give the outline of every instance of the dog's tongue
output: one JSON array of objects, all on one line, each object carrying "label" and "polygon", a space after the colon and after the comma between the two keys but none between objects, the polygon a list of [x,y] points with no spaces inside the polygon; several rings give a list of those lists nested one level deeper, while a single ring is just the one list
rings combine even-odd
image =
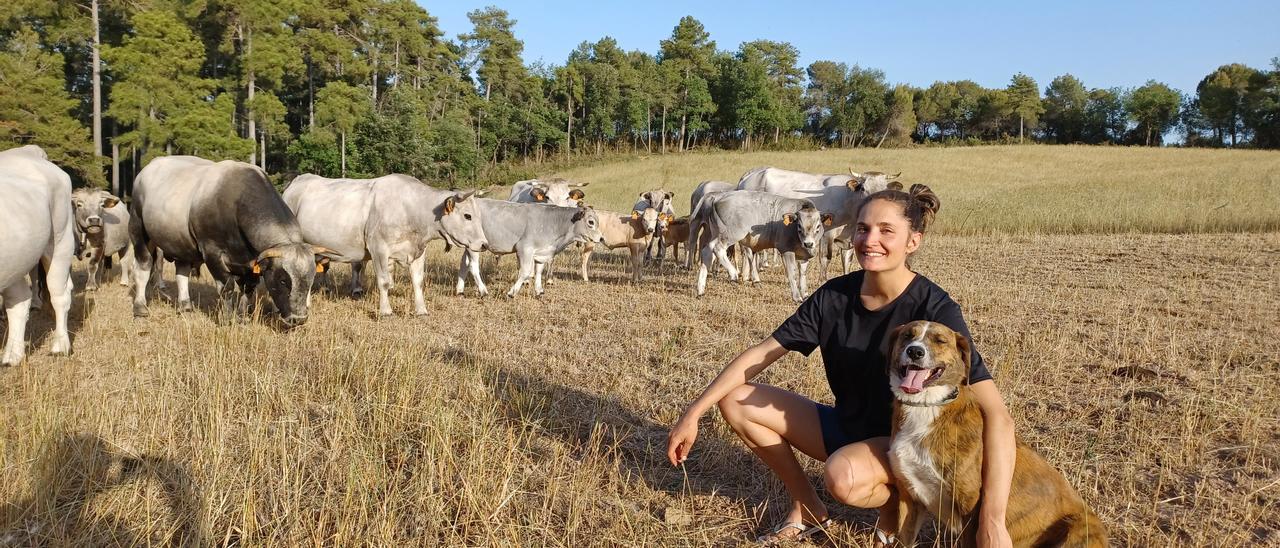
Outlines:
[{"label": "dog's tongue", "polygon": [[917,393],[923,389],[923,384],[930,375],[931,371],[927,369],[907,368],[906,373],[902,380],[901,389],[905,392],[911,394]]}]

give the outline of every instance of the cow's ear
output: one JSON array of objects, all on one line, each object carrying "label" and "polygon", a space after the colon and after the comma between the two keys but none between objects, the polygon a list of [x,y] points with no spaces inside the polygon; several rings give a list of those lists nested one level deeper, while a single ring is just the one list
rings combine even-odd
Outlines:
[{"label": "cow's ear", "polygon": [[641,213],[637,210],[633,210],[631,213],[631,219],[636,220],[641,218]]},{"label": "cow's ear", "polygon": [[577,200],[581,200],[585,197],[585,193],[581,190],[578,189],[574,189],[569,192],[570,199]]},{"label": "cow's ear", "polygon": [[113,196],[102,199],[102,207],[106,209],[114,208],[119,202],[119,200]]},{"label": "cow's ear", "polygon": [[265,270],[271,269],[270,268],[272,258],[259,258],[250,263],[252,274],[261,274]]},{"label": "cow's ear", "polygon": [[671,200],[674,196],[675,195],[671,192],[666,192],[665,195],[665,199],[667,200]]},{"label": "cow's ear", "polygon": [[795,221],[795,217],[793,213],[788,213],[783,216],[782,221],[785,227],[786,226],[791,224]]},{"label": "cow's ear", "polygon": [[316,272],[321,273],[326,272],[327,268],[331,261],[328,257],[318,256],[316,258]]},{"label": "cow's ear", "polygon": [[451,196],[446,198],[443,210],[445,215],[451,214],[454,210],[456,206],[456,196]]},{"label": "cow's ear", "polygon": [[847,187],[856,192],[859,192],[863,190],[863,181],[859,178],[855,177],[847,182]]},{"label": "cow's ear", "polygon": [[544,190],[540,188],[536,187],[531,190],[531,195],[535,201],[540,202],[546,201],[546,195]]},{"label": "cow's ear", "polygon": [[828,213],[824,213],[821,217],[823,225],[827,227],[831,226],[833,222],[833,218],[832,214]]},{"label": "cow's ear", "polygon": [[571,219],[571,222],[576,223],[584,218],[588,209],[580,206]]}]

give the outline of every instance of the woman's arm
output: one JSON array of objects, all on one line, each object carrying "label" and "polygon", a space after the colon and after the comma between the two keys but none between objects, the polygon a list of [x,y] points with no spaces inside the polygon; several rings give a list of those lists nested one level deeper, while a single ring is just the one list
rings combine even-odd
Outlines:
[{"label": "woman's arm", "polygon": [[979,547],[1008,547],[1012,545],[1006,526],[1006,513],[1014,469],[1016,450],[1013,421],[993,381],[985,380],[971,385],[972,392],[981,409],[984,418],[983,449],[982,505],[979,511]]},{"label": "woman's arm", "polygon": [[686,459],[697,436],[697,424],[700,417],[710,408],[739,386],[743,385],[789,351],[771,336],[742,352],[731,361],[704,390],[700,396],[689,405],[669,434],[668,449],[668,457],[674,467]]}]

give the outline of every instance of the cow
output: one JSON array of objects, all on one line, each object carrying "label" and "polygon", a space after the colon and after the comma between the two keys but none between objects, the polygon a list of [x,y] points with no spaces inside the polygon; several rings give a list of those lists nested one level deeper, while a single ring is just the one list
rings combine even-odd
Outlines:
[{"label": "cow", "polygon": [[[847,246],[851,231],[843,230],[845,226],[855,224],[858,207],[871,194],[888,188],[902,174],[889,175],[879,172],[858,173],[850,169],[850,174],[814,174],[769,167],[751,169],[740,179],[737,189],[762,191],[786,197],[811,200],[821,212],[833,214],[831,227],[826,233],[819,253],[820,271],[825,279],[831,252],[837,238]],[[849,261],[849,252],[845,252],[846,274]]]},{"label": "cow", "polygon": [[[662,189],[649,190],[639,194],[638,200],[633,207],[633,211],[642,211],[651,207],[668,218],[674,218],[673,198],[675,194]],[[644,257],[646,261],[654,259],[662,261],[666,244],[659,231],[656,238],[650,239]]]},{"label": "cow", "polygon": [[[481,223],[490,252],[498,255],[515,253],[519,262],[519,273],[515,282],[506,294],[510,298],[514,298],[524,283],[533,277],[535,295],[543,295],[542,276],[547,263],[564,248],[575,242],[590,246],[601,240],[599,215],[589,206],[563,207],[550,205],[519,203],[481,198],[476,200],[481,212]],[[455,293],[461,296],[465,288],[465,276],[468,271],[476,284],[478,293],[483,296],[489,293],[479,273],[479,253],[469,250],[464,253],[458,270]]]},{"label": "cow", "polygon": [[316,254],[329,251],[306,243],[295,216],[276,192],[263,170],[250,164],[228,160],[216,162],[193,156],[170,156],[153,159],[135,178],[129,228],[135,259],[133,316],[148,317],[147,290],[155,249],[163,250],[165,257],[176,263],[179,312],[192,310],[188,277],[203,264],[215,280],[222,302],[222,310],[233,318],[250,312],[252,291],[262,282],[285,326],[294,327],[307,322],[310,291],[317,268]]},{"label": "cow", "polygon": [[99,281],[99,266],[104,265],[109,273],[113,254],[119,259],[121,266],[120,285],[125,286],[129,285],[133,260],[128,231],[129,216],[126,205],[107,191],[84,188],[75,190],[72,194],[72,200],[77,238],[81,242],[79,258],[88,260],[86,290],[93,291],[97,289]]},{"label": "cow", "polygon": [[736,190],[737,184],[720,181],[708,180],[700,183],[692,192],[690,198],[690,212],[692,213],[696,208],[702,197],[707,194],[712,193]]},{"label": "cow", "polygon": [[585,197],[585,192],[580,189],[586,186],[590,183],[578,183],[559,178],[545,180],[535,179],[516,182],[511,189],[509,201],[521,203],[538,203],[549,204],[564,207],[577,207]]},{"label": "cow", "polygon": [[[0,290],[7,318],[7,338],[0,364],[13,366],[21,361],[25,354],[25,331],[32,299],[32,286],[38,281],[37,266],[42,266],[55,319],[55,328],[51,338],[51,354],[67,354],[72,351],[67,325],[72,296],[70,269],[75,250],[74,222],[71,201],[71,181],[68,174],[48,160],[46,153],[39,146],[27,145],[0,152],[0,220],[0,280]],[[31,283],[26,279],[29,273],[32,277]]]},{"label": "cow", "polygon": [[833,216],[829,213],[823,213],[809,200],[782,197],[761,191],[736,191],[722,194],[709,205],[705,199],[698,210],[707,231],[707,243],[702,249],[696,290],[699,297],[705,293],[706,277],[714,255],[728,273],[731,281],[737,281],[739,273],[726,254],[727,247],[736,244],[742,250],[753,282],[760,281],[754,253],[767,249],[776,249],[782,253],[792,299],[798,303],[808,291],[804,266],[796,263],[797,259],[807,260],[816,253],[826,227],[830,226]]},{"label": "cow", "polygon": [[[604,211],[597,212],[599,219],[602,238],[601,243],[606,249],[628,248],[631,260],[632,278],[634,282],[641,282],[644,253],[643,253],[658,231],[660,214],[654,207],[647,207],[642,210],[633,210],[630,215]],[[593,246],[583,246],[581,261],[581,276],[583,281],[589,281],[587,266],[593,251]]]},{"label": "cow", "polygon": [[415,315],[427,315],[423,290],[427,243],[439,239],[475,252],[485,249],[486,243],[481,225],[482,214],[476,204],[475,192],[457,192],[433,188],[408,175],[394,174],[372,179],[332,179],[306,173],[294,179],[284,191],[283,199],[297,217],[305,241],[320,245],[331,251],[325,255],[333,261],[352,263],[352,293],[357,296],[362,287],[359,278],[360,266],[364,260],[372,260],[379,293],[379,316],[392,315],[388,293],[393,284],[391,266],[393,261],[408,265],[414,294]]},{"label": "cow", "polygon": [[[688,240],[690,221],[690,217],[686,216],[678,218],[672,218],[665,216],[659,218],[659,228],[664,240],[669,247],[673,248],[673,257],[679,257],[679,244]],[[687,259],[685,265],[687,269],[691,263],[691,260]],[[686,244],[686,256],[691,252]]]}]

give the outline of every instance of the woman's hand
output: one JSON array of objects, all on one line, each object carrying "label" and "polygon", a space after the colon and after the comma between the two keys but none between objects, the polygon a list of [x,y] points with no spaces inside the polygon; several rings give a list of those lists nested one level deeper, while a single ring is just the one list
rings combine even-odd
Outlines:
[{"label": "woman's hand", "polygon": [[667,455],[672,465],[676,467],[686,460],[697,437],[698,433],[697,416],[690,418],[687,414],[682,416],[673,427],[668,437]]}]

